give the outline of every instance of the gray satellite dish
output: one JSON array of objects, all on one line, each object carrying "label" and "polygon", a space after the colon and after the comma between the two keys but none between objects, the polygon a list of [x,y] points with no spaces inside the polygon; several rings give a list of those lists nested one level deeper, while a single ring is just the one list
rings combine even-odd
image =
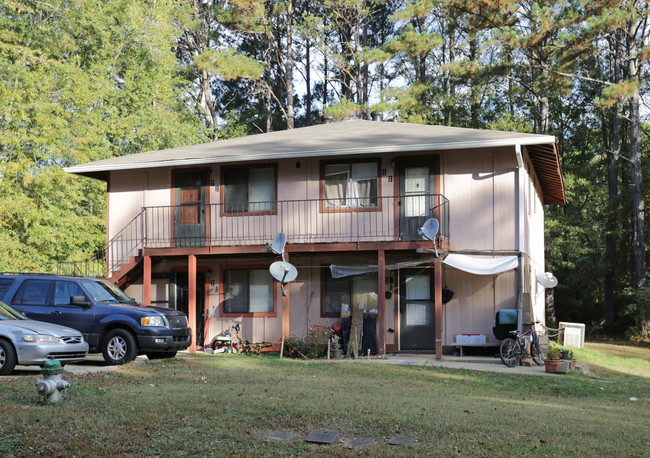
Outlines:
[{"label": "gray satellite dish", "polygon": [[276,254],[281,256],[284,261],[284,250],[286,243],[286,236],[283,231],[276,235],[271,243],[266,244],[267,249]]},{"label": "gray satellite dish", "polygon": [[558,285],[558,280],[552,273],[548,272],[544,273],[541,273],[537,274],[536,278],[539,284],[543,286],[545,288],[553,288]]},{"label": "gray satellite dish", "polygon": [[436,257],[438,257],[438,253],[436,243],[436,236],[439,230],[439,221],[435,218],[430,218],[418,229],[418,233],[423,239],[433,241]]},{"label": "gray satellite dish", "polygon": [[284,289],[284,285],[293,281],[297,278],[297,269],[291,263],[283,261],[277,261],[272,263],[269,270],[273,278],[281,283],[283,297],[287,295]]}]

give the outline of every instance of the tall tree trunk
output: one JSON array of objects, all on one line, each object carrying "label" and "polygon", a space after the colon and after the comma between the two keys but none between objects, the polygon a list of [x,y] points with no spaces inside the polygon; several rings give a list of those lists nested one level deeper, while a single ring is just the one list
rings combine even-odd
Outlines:
[{"label": "tall tree trunk", "polygon": [[294,9],[293,0],[289,0],[287,3],[286,23],[287,43],[287,47],[285,61],[286,98],[287,108],[287,119],[286,121],[287,129],[294,129],[294,111],[293,88],[293,69],[294,65],[293,44],[293,23]]},{"label": "tall tree trunk", "polygon": [[[606,326],[610,327],[613,321],[614,303],[614,282],[616,274],[615,264],[616,254],[616,232],[618,224],[618,158],[621,152],[622,139],[624,98],[620,96],[616,102],[612,130],[611,151],[609,159],[608,182],[608,211],[606,237],[605,268],[606,272],[604,283],[604,296],[603,305]],[[623,35],[620,29],[614,33],[614,80],[616,84],[623,80],[623,70],[621,57],[623,50]]]},{"label": "tall tree trunk", "polygon": [[311,64],[310,47],[310,43],[309,38],[306,43],[305,56],[305,75],[306,93],[305,97],[306,109],[306,125],[311,125],[312,98],[311,83]]},{"label": "tall tree trunk", "polygon": [[[642,282],[646,277],[646,254],[644,236],[644,203],[641,161],[641,130],[640,107],[640,95],[638,85],[629,98],[630,108],[630,149],[633,216],[633,247],[636,285],[637,290],[642,286]],[[628,51],[627,62],[628,78],[637,80],[640,85],[639,59],[638,50],[640,44],[635,38],[636,21],[629,21],[628,26]],[[644,305],[640,300],[637,304],[637,324],[647,335],[650,331],[650,327],[645,319],[645,312]]]},{"label": "tall tree trunk", "polygon": [[[471,76],[469,81],[470,87],[470,105],[471,127],[474,128],[479,128],[479,91],[478,84],[475,77]],[[475,62],[477,57],[477,40],[474,34],[473,37],[469,42],[469,58],[470,62]]]}]

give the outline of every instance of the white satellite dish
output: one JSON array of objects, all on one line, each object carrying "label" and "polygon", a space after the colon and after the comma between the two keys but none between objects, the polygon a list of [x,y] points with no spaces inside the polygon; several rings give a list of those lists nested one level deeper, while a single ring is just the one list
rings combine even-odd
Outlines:
[{"label": "white satellite dish", "polygon": [[548,272],[544,273],[541,273],[537,274],[536,278],[539,284],[543,286],[545,288],[553,288],[558,285],[558,280],[552,273]]},{"label": "white satellite dish", "polygon": [[267,249],[278,255],[282,256],[283,261],[284,259],[284,250],[286,243],[286,236],[283,231],[276,235],[271,243],[266,244]]},{"label": "white satellite dish", "polygon": [[418,233],[423,239],[432,241],[434,245],[435,254],[438,258],[438,253],[436,243],[436,236],[439,230],[439,221],[435,218],[430,218],[418,229]]},{"label": "white satellite dish", "polygon": [[286,297],[286,293],[284,289],[284,285],[293,281],[297,278],[297,269],[291,263],[283,261],[277,261],[272,263],[269,270],[273,278],[281,283],[282,291],[282,295]]}]

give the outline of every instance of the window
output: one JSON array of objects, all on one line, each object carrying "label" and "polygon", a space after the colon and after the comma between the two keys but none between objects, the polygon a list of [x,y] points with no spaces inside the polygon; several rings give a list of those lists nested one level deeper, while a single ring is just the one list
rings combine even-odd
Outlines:
[{"label": "window", "polygon": [[405,280],[406,321],[407,326],[432,326],[431,313],[431,276],[426,274],[407,276]]},{"label": "window", "polygon": [[223,275],[223,313],[228,314],[235,314],[272,315],[275,313],[274,304],[275,293],[274,286],[274,281],[267,269],[225,269]]},{"label": "window", "polygon": [[324,165],[323,179],[324,209],[366,208],[378,206],[378,161],[370,162],[346,163],[332,163]]},{"label": "window", "polygon": [[275,168],[271,167],[243,168],[229,168],[224,170],[223,175],[223,193],[224,213],[244,213],[267,212],[275,210]]},{"label": "window", "polygon": [[74,296],[80,296],[85,297],[84,293],[80,286],[73,282],[67,281],[57,281],[55,289],[54,301],[53,305],[57,306],[62,305],[72,305],[72,300],[70,299]]},{"label": "window", "polygon": [[52,281],[48,280],[26,280],[20,287],[13,299],[12,304],[27,305],[46,305],[49,291]]},{"label": "window", "polygon": [[332,278],[330,269],[326,269],[326,273],[324,285],[324,301],[322,315],[326,317],[340,317],[342,311],[347,312],[353,307],[363,308],[366,313],[378,313],[378,307],[377,295],[378,285],[378,281],[377,274],[362,275],[358,275],[339,278]]}]

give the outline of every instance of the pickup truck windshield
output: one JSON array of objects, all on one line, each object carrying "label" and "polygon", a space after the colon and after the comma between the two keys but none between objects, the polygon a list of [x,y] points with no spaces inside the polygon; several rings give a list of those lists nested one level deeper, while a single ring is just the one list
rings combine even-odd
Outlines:
[{"label": "pickup truck windshield", "polygon": [[95,302],[104,303],[124,303],[135,304],[136,302],[115,286],[108,282],[99,280],[82,280],[82,285]]}]

